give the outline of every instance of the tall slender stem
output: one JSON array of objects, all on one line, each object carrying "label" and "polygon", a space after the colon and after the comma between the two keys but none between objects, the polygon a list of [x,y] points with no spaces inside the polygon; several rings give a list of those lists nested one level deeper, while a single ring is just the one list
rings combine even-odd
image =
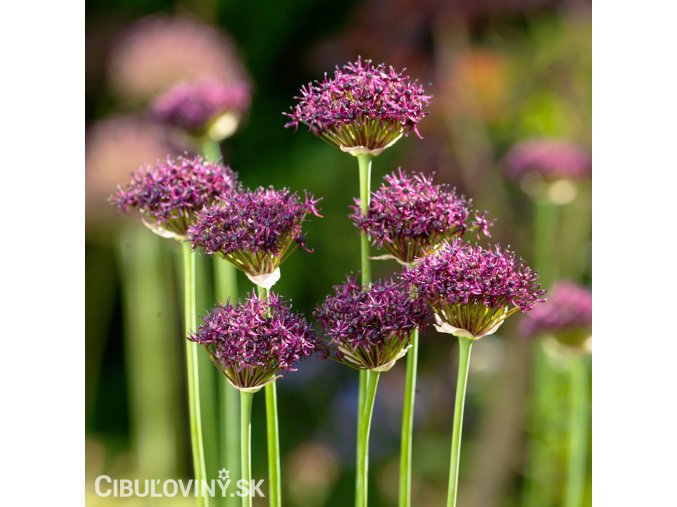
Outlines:
[{"label": "tall slender stem", "polygon": [[418,327],[411,333],[411,347],[407,355],[407,361],[403,408],[400,455],[399,500],[399,507],[411,507],[411,481],[412,459],[412,441],[417,368],[419,332]]},{"label": "tall slender stem", "polygon": [[241,469],[241,480],[248,485],[248,494],[241,497],[242,507],[252,507],[251,484],[251,412],[254,393],[240,391],[240,429]]},{"label": "tall slender stem", "polygon": [[216,162],[221,160],[222,156],[219,143],[206,136],[200,139],[200,146],[202,154],[204,158],[211,162]]},{"label": "tall slender stem", "polygon": [[[370,373],[368,370],[360,370],[359,375],[358,407],[357,422],[357,452],[355,500],[356,506],[366,505],[366,495],[368,467],[362,466],[368,462],[368,443],[361,450],[360,429],[364,426],[365,406]],[[368,155],[358,155],[360,204],[362,213],[366,214],[369,208],[370,196],[372,156]],[[363,231],[360,238],[361,268],[361,282],[364,289],[368,288],[371,283],[371,266],[369,256],[369,242],[367,234]]]},{"label": "tall slender stem", "polygon": [[465,338],[459,338],[459,349],[458,372],[455,403],[453,425],[449,482],[448,489],[447,507],[455,507],[457,499],[460,458],[461,441],[462,437],[462,427],[468,374],[471,352],[472,340]]},{"label": "tall slender stem", "polygon": [[[225,466],[230,473],[231,477],[240,477],[240,460],[239,417],[240,407],[238,391],[227,380],[224,376],[220,376],[219,389],[220,398],[222,405],[220,412],[220,427],[224,430],[225,434],[221,440],[220,451],[221,466]],[[225,304],[229,299],[234,302],[237,297],[237,279],[235,267],[227,261],[213,256],[216,293],[218,301]],[[238,502],[238,498],[226,496],[222,503],[229,507],[234,507]]]},{"label": "tall slender stem", "polygon": [[583,493],[586,475],[587,449],[588,421],[588,386],[587,357],[572,357],[569,366],[569,411],[568,430],[569,434],[567,478],[566,482],[564,507],[581,507],[583,499]]},{"label": "tall slender stem", "polygon": [[358,480],[357,485],[358,494],[356,507],[367,507],[368,503],[368,455],[370,428],[378,381],[380,376],[380,372],[369,371],[364,396],[364,402],[362,408],[362,412],[358,429],[357,464],[358,468],[357,473]]},{"label": "tall slender stem", "polygon": [[[206,477],[201,421],[198,361],[198,344],[186,339],[186,358],[190,432],[195,480],[199,485],[200,492],[199,505],[203,507],[207,507],[209,503],[208,498],[201,489],[202,482]],[[183,243],[182,247],[184,278],[184,328],[186,337],[197,328],[195,292],[195,259],[189,243]]]},{"label": "tall slender stem", "polygon": [[[273,381],[265,385],[266,418],[267,430],[268,473],[269,492],[269,507],[281,507],[281,471],[279,441],[279,432],[277,402],[276,383],[277,382]],[[262,287],[257,286],[259,298],[268,298],[268,290]]]}]

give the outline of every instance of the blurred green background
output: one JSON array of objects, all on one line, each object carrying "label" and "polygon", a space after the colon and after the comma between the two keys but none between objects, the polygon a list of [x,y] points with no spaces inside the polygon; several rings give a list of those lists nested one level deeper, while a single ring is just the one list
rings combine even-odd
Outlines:
[{"label": "blurred green background", "polygon": [[[190,467],[177,274],[173,264],[179,245],[157,238],[136,222],[118,217],[105,200],[130,172],[170,151],[163,132],[146,120],[144,99],[127,94],[111,63],[116,46],[134,21],[149,15],[179,16],[217,27],[231,38],[253,84],[253,104],[236,134],[222,144],[223,156],[247,186],[270,185],[308,190],[320,197],[323,219],[312,219],[306,231],[313,253],[297,252],[285,263],[277,291],[293,299],[296,308],[310,317],[314,305],[359,265],[358,236],[346,214],[357,191],[357,163],[303,130],[284,129],[284,116],[301,85],[360,55],[401,68],[427,85],[433,97],[430,116],[421,123],[422,141],[411,135],[374,160],[372,187],[396,167],[437,173],[437,180],[451,183],[495,217],[494,240],[510,245],[527,260],[532,262],[532,201],[501,173],[501,161],[508,148],[525,138],[546,136],[572,140],[589,150],[591,131],[591,22],[588,2],[551,2],[539,0],[381,0],[321,2],[307,0],[240,2],[220,0],[89,0],[87,4],[86,49],[87,197],[86,290],[86,361],[87,497],[89,505],[193,505],[194,500],[99,498],[93,494],[93,479],[103,472],[113,477],[189,477]],[[515,334],[517,318],[474,347],[464,428],[460,504],[464,507],[508,507],[521,505],[525,484],[533,345]],[[343,506],[352,504],[357,374],[346,367],[328,361],[303,363],[298,371],[281,380],[278,387],[285,504],[290,507]],[[414,435],[414,505],[420,507],[445,504],[457,350],[455,341],[430,329],[422,335]],[[396,506],[404,361],[381,378],[372,428],[370,506]],[[590,283],[590,199],[588,185],[582,185],[575,201],[562,209],[553,262],[559,275],[584,283]],[[541,507],[560,506],[565,440],[559,431],[552,442],[552,478]],[[263,396],[254,402],[253,477],[266,478]],[[398,270],[393,263],[375,261],[374,277],[385,276]],[[158,53],[139,69],[151,75],[166,55]],[[562,413],[563,394],[549,399],[554,414]],[[240,278],[240,293],[250,290],[247,280]],[[135,342],[135,336],[153,337]]]}]

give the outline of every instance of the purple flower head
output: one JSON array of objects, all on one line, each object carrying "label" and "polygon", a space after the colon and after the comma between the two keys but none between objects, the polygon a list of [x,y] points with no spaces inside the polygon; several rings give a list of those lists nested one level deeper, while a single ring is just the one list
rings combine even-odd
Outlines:
[{"label": "purple flower head", "polygon": [[460,239],[445,244],[436,254],[422,259],[402,274],[402,278],[418,291],[419,295],[425,299],[434,311],[438,331],[450,333],[460,337],[475,339],[494,333],[507,317],[520,310],[524,312],[531,310],[537,302],[543,301],[544,292],[541,288],[536,274],[521,259],[517,259],[513,253],[497,246],[487,249],[465,243]]},{"label": "purple flower head", "polygon": [[209,25],[189,18],[151,15],[134,22],[122,35],[113,47],[108,72],[113,91],[124,99],[136,102],[144,102],[170,89],[178,84],[212,80],[224,83],[237,83],[250,80],[231,39],[224,33]]},{"label": "purple flower head", "polygon": [[546,181],[552,181],[561,179],[580,180],[589,178],[591,174],[591,160],[589,154],[578,146],[570,142],[556,139],[530,139],[517,144],[509,151],[504,160],[504,168],[507,175],[516,180],[531,174],[536,174]]},{"label": "purple flower head", "polygon": [[186,237],[189,226],[194,221],[196,212],[205,206],[239,188],[239,184],[236,173],[226,166],[216,163],[211,163],[198,156],[190,158],[182,157],[172,159],[168,157],[164,163],[159,162],[154,166],[143,168],[132,174],[131,182],[125,187],[120,189],[110,200],[124,213],[136,212],[141,215],[145,224],[159,235],[181,240]]},{"label": "purple flower head", "polygon": [[582,347],[591,334],[592,318],[592,295],[588,289],[568,281],[560,281],[553,288],[546,304],[540,305],[521,319],[520,326],[520,331],[524,336],[531,338],[547,334],[553,334],[561,343],[574,347]]},{"label": "purple flower head", "polygon": [[[305,192],[303,198],[287,189],[278,190],[260,187],[252,191],[248,190],[234,193],[228,197],[200,211],[194,224],[187,233],[195,248],[200,248],[208,254],[218,254],[246,273],[254,283],[265,286],[274,284],[279,277],[279,266],[294,250],[297,245],[309,251],[306,247],[302,227],[309,214],[321,217],[316,206],[319,200]],[[277,273],[275,278],[264,276],[265,280],[255,277]]]},{"label": "purple flower head", "polygon": [[405,355],[410,345],[410,336],[412,331],[423,323],[427,315],[426,304],[420,299],[411,297],[406,284],[389,281],[375,283],[365,291],[353,278],[348,278],[346,282],[334,287],[335,294],[326,298],[324,302],[316,308],[314,315],[320,322],[324,332],[328,335],[336,359],[354,368],[387,371],[393,366],[396,360]]},{"label": "purple flower head", "polygon": [[190,134],[198,136],[207,135],[211,138],[218,141],[226,138],[233,134],[243,114],[249,106],[251,98],[249,85],[243,82],[226,83],[212,80],[188,84],[178,85],[159,97],[151,106],[151,116],[157,121],[184,130]]},{"label": "purple flower head", "polygon": [[412,130],[421,138],[417,125],[429,113],[425,109],[430,100],[430,96],[425,95],[423,87],[416,81],[412,81],[407,75],[383,64],[373,65],[372,61],[358,57],[356,62],[347,64],[341,69],[337,67],[332,78],[325,75],[323,80],[313,82],[301,88],[301,96],[295,97],[298,101],[289,113],[283,113],[291,119],[284,127],[298,127],[299,123],[305,124],[312,133],[344,151],[357,156],[365,154],[377,155],[395,143],[403,135],[407,136]]},{"label": "purple flower head", "polygon": [[295,364],[300,360],[322,351],[322,345],[310,326],[301,315],[293,312],[290,304],[277,295],[271,292],[268,300],[258,297],[254,292],[250,297],[236,305],[229,303],[215,307],[203,317],[204,323],[199,326],[197,332],[189,336],[189,340],[202,344],[206,347],[214,364],[227,378],[234,387],[252,392],[278,377],[279,371],[295,371]]},{"label": "purple flower head", "polygon": [[486,212],[479,213],[472,209],[472,201],[456,194],[455,190],[445,184],[433,185],[433,177],[422,174],[408,174],[401,170],[387,175],[379,190],[372,193],[367,215],[362,215],[359,198],[355,200],[351,217],[355,225],[369,236],[373,244],[379,248],[384,248],[402,264],[409,264],[421,257],[429,255],[435,251],[443,241],[462,236],[467,231],[476,231],[490,237],[489,229],[492,224],[486,217]]}]

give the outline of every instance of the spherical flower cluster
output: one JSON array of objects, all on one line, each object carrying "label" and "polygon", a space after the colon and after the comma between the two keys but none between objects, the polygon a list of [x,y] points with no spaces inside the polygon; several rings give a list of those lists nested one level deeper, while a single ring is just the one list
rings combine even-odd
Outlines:
[{"label": "spherical flower cluster", "polygon": [[385,177],[385,182],[378,191],[372,193],[367,215],[363,214],[360,207],[360,200],[356,199],[351,218],[356,226],[368,235],[374,245],[385,249],[402,264],[410,264],[419,258],[432,254],[443,241],[459,237],[469,230],[490,236],[489,229],[492,224],[486,217],[486,212],[479,213],[473,210],[471,200],[459,195],[445,184],[435,185],[432,177],[421,174],[407,174],[400,170]]},{"label": "spherical flower cluster", "polygon": [[497,246],[489,249],[478,246],[472,246],[458,239],[444,245],[436,254],[422,259],[402,274],[403,279],[418,291],[419,296],[424,298],[434,311],[438,331],[445,332],[464,338],[475,339],[494,333],[507,317],[520,310],[524,312],[531,310],[536,303],[543,300],[544,292],[541,288],[536,274],[521,259],[517,259],[513,253]]},{"label": "spherical flower cluster", "polygon": [[248,81],[247,73],[230,39],[223,33],[211,26],[191,19],[154,15],[140,19],[127,29],[112,49],[109,73],[112,88],[119,95],[126,99],[134,101],[146,101],[178,84],[212,79],[227,83]]},{"label": "spherical flower cluster", "polygon": [[85,174],[86,188],[86,212],[88,221],[115,218],[113,210],[108,202],[111,190],[121,181],[129,177],[130,168],[140,166],[151,160],[158,160],[173,151],[167,139],[166,132],[161,127],[135,115],[124,115],[111,117],[97,122],[87,129],[86,136]]},{"label": "spherical flower cluster", "polygon": [[517,144],[507,154],[504,161],[504,166],[507,176],[517,180],[530,174],[536,174],[546,181],[552,181],[560,179],[578,180],[589,178],[591,173],[591,160],[589,154],[578,146],[570,142],[556,139],[530,139]]},{"label": "spherical flower cluster", "polygon": [[224,139],[233,134],[236,129],[241,117],[249,106],[251,99],[249,85],[243,82],[235,83],[225,83],[214,81],[205,81],[195,83],[178,85],[159,97],[151,106],[151,116],[157,121],[182,130],[194,136],[202,136],[206,135],[217,141]]},{"label": "spherical flower cluster", "polygon": [[322,351],[322,346],[311,327],[301,315],[293,312],[289,303],[277,295],[271,292],[268,299],[257,297],[254,293],[244,301],[234,306],[230,302],[215,307],[203,317],[204,323],[199,326],[197,332],[189,336],[190,340],[204,345],[208,351],[213,362],[233,386],[239,389],[251,392],[256,391],[279,376],[279,371],[295,371],[295,365],[300,360]]},{"label": "spherical flower cluster", "polygon": [[407,75],[383,64],[373,65],[371,61],[358,58],[356,62],[345,65],[342,69],[336,68],[333,79],[325,75],[323,80],[310,83],[301,88],[301,95],[296,98],[298,102],[289,113],[283,113],[291,119],[285,126],[298,127],[299,123],[305,124],[312,133],[344,151],[357,156],[365,154],[377,155],[397,141],[403,135],[408,135],[412,130],[421,138],[417,125],[428,113],[425,109],[430,100],[419,83],[411,80]]},{"label": "spherical flower cluster", "polygon": [[539,306],[524,316],[520,323],[520,330],[523,335],[530,338],[547,334],[552,334],[562,343],[574,347],[582,347],[591,335],[592,317],[592,295],[588,289],[568,281],[561,281],[554,286],[551,292],[547,303]]},{"label": "spherical flower cluster", "polygon": [[136,212],[141,215],[145,224],[159,235],[180,240],[185,239],[189,227],[194,220],[197,211],[210,204],[218,198],[222,198],[240,187],[236,173],[227,166],[209,162],[198,156],[190,158],[179,157],[175,159],[167,158],[165,162],[159,162],[155,165],[140,169],[132,175],[131,183],[121,189],[110,199],[124,213]]},{"label": "spherical flower cluster", "polygon": [[394,365],[395,361],[405,355],[410,345],[410,334],[416,327],[421,325],[427,316],[427,307],[421,299],[412,297],[405,284],[390,281],[374,283],[369,289],[365,290],[353,279],[349,278],[345,283],[334,287],[335,294],[326,298],[322,304],[317,307],[314,314],[330,339],[330,347],[334,349],[336,359],[354,368],[387,371]]},{"label": "spherical flower cluster", "polygon": [[321,217],[316,206],[319,200],[306,192],[303,198],[287,189],[278,190],[260,187],[253,191],[247,190],[231,194],[229,198],[218,202],[200,211],[193,226],[188,231],[189,237],[195,248],[200,248],[208,254],[218,254],[246,273],[255,284],[269,288],[279,279],[279,265],[293,252],[295,245],[306,249],[302,226],[309,214]]}]

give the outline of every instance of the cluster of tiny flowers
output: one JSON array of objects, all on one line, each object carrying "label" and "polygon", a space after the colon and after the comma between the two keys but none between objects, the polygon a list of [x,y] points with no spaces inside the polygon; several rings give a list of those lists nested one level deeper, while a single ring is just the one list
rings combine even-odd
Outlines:
[{"label": "cluster of tiny flowers", "polygon": [[583,340],[587,339],[590,335],[592,322],[592,295],[588,289],[568,281],[561,281],[556,284],[550,293],[548,303],[539,306],[523,318],[520,323],[520,330],[523,335],[530,338],[547,334],[553,334],[563,342],[572,345],[578,345]]},{"label": "cluster of tiny flowers", "polygon": [[209,254],[218,254],[249,275],[271,274],[293,250],[293,246],[297,245],[306,249],[302,226],[309,214],[321,217],[316,206],[319,200],[306,192],[303,198],[287,189],[278,190],[260,187],[253,191],[247,190],[231,194],[228,199],[220,201],[200,211],[194,223],[189,229],[188,234],[195,247],[203,250]]},{"label": "cluster of tiny flowers", "polygon": [[213,362],[236,388],[255,390],[274,379],[279,371],[295,371],[295,364],[300,360],[308,357],[322,350],[322,345],[306,320],[299,314],[293,312],[290,305],[279,296],[271,292],[268,299],[257,297],[254,293],[246,300],[236,305],[229,303],[217,306],[203,317],[204,322],[189,339],[205,346],[209,352]]},{"label": "cluster of tiny flowers", "polygon": [[537,302],[543,301],[544,292],[539,285],[537,274],[511,252],[496,246],[489,249],[464,243],[458,238],[446,244],[436,254],[422,259],[402,274],[403,279],[414,287],[420,296],[425,298],[435,313],[438,329],[448,327],[446,332],[471,338],[477,338],[494,332],[507,317],[520,310],[524,312],[531,310]]},{"label": "cluster of tiny flowers", "polygon": [[231,115],[236,118],[240,117],[249,106],[251,99],[249,86],[245,82],[233,83],[228,83],[213,81],[205,81],[195,83],[179,85],[159,97],[153,104],[151,108],[151,116],[157,121],[183,130],[194,135],[204,134],[213,122],[223,115]]},{"label": "cluster of tiny flowers", "polygon": [[403,134],[408,135],[412,130],[420,137],[416,126],[428,113],[425,109],[430,100],[419,83],[411,80],[407,75],[383,64],[373,65],[371,60],[359,59],[355,62],[346,64],[342,69],[337,67],[332,79],[325,74],[324,80],[312,82],[301,88],[301,96],[295,97],[299,102],[287,113],[283,113],[291,119],[285,126],[298,127],[299,123],[305,124],[311,132],[343,150],[356,155],[368,153],[376,155],[399,139]]},{"label": "cluster of tiny flowers", "polygon": [[354,279],[350,278],[344,283],[334,287],[335,294],[326,298],[324,302],[316,308],[314,315],[320,322],[324,332],[330,339],[330,347],[333,348],[336,359],[354,368],[385,371],[391,368],[395,361],[405,354],[410,344],[410,333],[424,322],[427,315],[427,307],[421,299],[411,297],[408,288],[402,283],[395,283],[391,281],[375,283],[365,291]]},{"label": "cluster of tiny flowers", "polygon": [[573,143],[566,141],[554,139],[531,139],[517,144],[507,154],[504,161],[505,174],[514,179],[519,179],[526,175],[533,173],[548,181],[563,179],[579,180],[588,178],[591,173],[591,160],[589,154]]},{"label": "cluster of tiny flowers", "polygon": [[131,182],[112,196],[112,201],[123,213],[136,212],[142,215],[146,224],[159,234],[167,237],[184,238],[198,211],[204,207],[240,188],[236,173],[226,166],[216,163],[211,163],[199,156],[189,157],[167,158],[165,162],[159,162],[154,166],[143,168],[132,174]]},{"label": "cluster of tiny flowers", "polygon": [[124,32],[111,51],[111,59],[108,71],[111,85],[115,92],[125,98],[134,101],[146,101],[180,83],[213,80],[230,83],[248,80],[247,73],[230,38],[222,32],[207,24],[190,19],[160,15],[153,15],[139,19]]},{"label": "cluster of tiny flowers", "polygon": [[367,215],[362,214],[359,198],[355,200],[351,217],[355,225],[369,236],[373,244],[379,248],[384,248],[403,264],[409,264],[417,259],[432,254],[442,241],[462,236],[466,231],[473,230],[490,237],[489,228],[493,225],[486,217],[486,212],[479,213],[473,210],[471,200],[457,194],[445,184],[435,185],[432,177],[422,174],[407,174],[400,170],[385,177],[385,182],[378,191],[372,193]]}]

